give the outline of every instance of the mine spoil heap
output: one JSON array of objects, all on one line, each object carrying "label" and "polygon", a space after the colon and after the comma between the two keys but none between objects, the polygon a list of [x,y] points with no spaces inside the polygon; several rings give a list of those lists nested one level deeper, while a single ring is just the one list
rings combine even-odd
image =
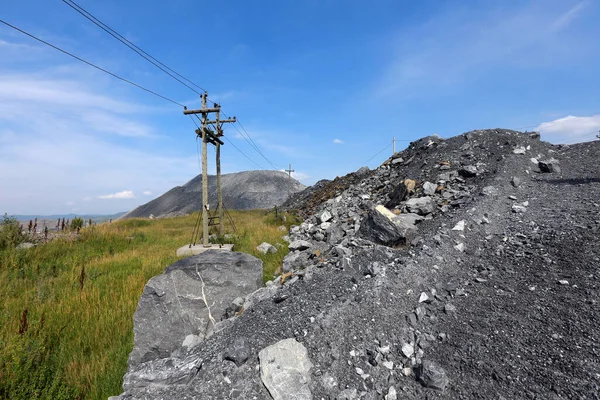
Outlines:
[{"label": "mine spoil heap", "polygon": [[190,339],[179,350],[142,360],[131,360],[121,398],[237,399],[519,399],[598,399],[600,391],[599,299],[600,255],[600,141],[558,147],[539,140],[539,134],[495,129],[470,132],[445,140],[435,136],[420,139],[373,171],[360,171],[334,185],[324,184],[291,202],[302,211],[313,210],[300,226],[292,227],[288,236],[291,252],[284,258],[284,275],[252,293],[236,299],[227,310],[213,316],[217,321],[203,337]]}]

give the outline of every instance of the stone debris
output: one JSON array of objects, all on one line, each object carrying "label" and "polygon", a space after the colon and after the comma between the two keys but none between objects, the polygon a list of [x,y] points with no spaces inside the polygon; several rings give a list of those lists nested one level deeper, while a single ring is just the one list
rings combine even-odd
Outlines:
[{"label": "stone debris", "polygon": [[454,231],[464,231],[465,226],[465,222],[464,220],[460,220],[452,229]]},{"label": "stone debris", "polygon": [[308,352],[304,346],[291,337],[280,341],[263,349],[259,352],[261,380],[274,400],[285,400],[289,399],[304,400],[312,400],[312,394],[309,387],[310,379],[310,371],[313,365],[308,356]]},{"label": "stone debris", "polygon": [[403,353],[405,357],[409,358],[410,357],[414,354],[414,349],[413,345],[409,343],[405,343],[402,347],[402,353]]},{"label": "stone debris", "polygon": [[274,246],[266,242],[264,242],[262,243],[256,247],[256,250],[262,254],[268,254],[266,253],[273,254],[277,252],[277,248]]},{"label": "stone debris", "polygon": [[288,246],[289,250],[292,251],[298,250],[300,251],[305,250],[312,247],[311,243],[305,240],[293,240]]},{"label": "stone debris", "polygon": [[230,361],[234,362],[238,367],[244,364],[248,359],[250,355],[250,349],[247,340],[243,337],[237,337],[230,348],[224,352],[223,358]]},{"label": "stone debris", "polygon": [[385,396],[385,400],[397,400],[397,392],[394,386],[392,386],[388,389],[388,393]]},{"label": "stone debris", "polygon": [[417,377],[420,382],[426,387],[442,391],[445,389],[449,382],[449,380],[444,370],[433,362],[427,360],[423,360],[423,362],[418,366],[417,371]]},{"label": "stone debris", "polygon": [[546,173],[561,173],[559,162],[557,159],[551,158],[552,159],[540,160],[538,163],[541,172]]}]

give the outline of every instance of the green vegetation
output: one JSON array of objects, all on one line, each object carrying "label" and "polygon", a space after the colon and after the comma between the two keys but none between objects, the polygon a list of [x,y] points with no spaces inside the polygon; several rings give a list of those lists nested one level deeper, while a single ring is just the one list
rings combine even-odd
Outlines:
[{"label": "green vegetation", "polygon": [[71,222],[71,230],[76,231],[77,229],[81,229],[83,227],[84,223],[83,219],[79,217],[75,217]]},{"label": "green vegetation", "polygon": [[15,247],[26,240],[26,236],[21,230],[21,226],[19,222],[13,217],[9,217],[5,214],[1,223],[0,224],[0,251],[10,248]]},{"label": "green vegetation", "polygon": [[[82,228],[75,241],[66,236],[24,251],[14,248],[21,239],[20,226],[5,216],[0,235],[0,398],[21,399],[103,399],[121,392],[122,377],[126,370],[128,355],[133,346],[133,316],[140,295],[146,282],[176,260],[175,249],[188,243],[198,214],[184,217],[154,220],[135,219]],[[249,253],[264,260],[264,279],[274,277],[288,249],[276,227],[283,223],[262,211],[230,212],[236,222],[238,233],[233,241],[236,250]],[[282,244],[283,248],[275,254],[261,255],[254,248],[263,241]],[[287,228],[292,223],[288,216]]]}]

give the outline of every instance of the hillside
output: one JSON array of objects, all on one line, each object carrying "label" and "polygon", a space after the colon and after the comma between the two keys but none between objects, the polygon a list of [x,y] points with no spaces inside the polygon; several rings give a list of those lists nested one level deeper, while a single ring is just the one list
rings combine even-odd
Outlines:
[{"label": "hillside", "polygon": [[[189,350],[184,347],[169,356],[137,361],[131,359],[121,399],[155,398],[336,399],[472,399],[476,398],[599,399],[599,354],[600,207],[600,141],[560,147],[539,140],[539,134],[495,129],[474,131],[445,140],[432,135],[415,142],[360,179],[342,178],[334,185],[325,184],[308,196],[300,196],[295,207],[312,212],[303,223],[290,229],[290,253],[283,259],[283,270],[292,273],[247,296],[239,314],[216,316],[215,334]],[[293,353],[274,352],[274,344]],[[271,376],[272,363],[283,369]]]},{"label": "hillside", "polygon": [[[280,171],[246,171],[237,173],[223,174],[221,179],[224,208],[241,210],[250,209],[267,209],[283,203],[289,195],[305,189],[304,185]],[[175,187],[157,198],[125,214],[122,218],[147,217],[151,215],[158,217],[184,215],[201,209],[202,189],[202,176],[198,175],[184,185]],[[216,176],[209,175],[208,185],[209,193],[209,203],[212,209],[217,207],[217,195]]]}]

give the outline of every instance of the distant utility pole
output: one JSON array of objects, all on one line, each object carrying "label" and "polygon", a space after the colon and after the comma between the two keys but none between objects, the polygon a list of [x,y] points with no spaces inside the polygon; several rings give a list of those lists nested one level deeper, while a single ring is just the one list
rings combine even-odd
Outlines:
[{"label": "distant utility pole", "polygon": [[285,170],[286,173],[287,171],[290,179],[291,179],[291,173],[296,171],[292,170],[294,169],[291,169],[291,164],[289,164],[289,166],[287,170]]},{"label": "distant utility pole", "polygon": [[600,138],[600,130],[599,130],[597,135],[596,136],[599,140]]},{"label": "distant utility pole", "polygon": [[[222,234],[223,209],[222,200],[220,168],[220,146],[224,144],[219,137],[223,136],[222,129],[222,123],[236,122],[236,118],[223,120],[220,120],[220,105],[215,103],[212,108],[208,108],[206,104],[207,98],[207,91],[201,95],[202,104],[202,108],[198,110],[190,110],[184,109],[184,115],[201,114],[201,128],[196,130],[196,134],[202,138],[202,211],[203,233],[203,245],[209,248],[209,220],[208,181],[207,158],[207,142],[216,146],[217,180],[218,200],[219,220],[219,233]],[[213,122],[208,118],[210,113],[216,113],[216,118]],[[216,133],[208,128],[211,123],[216,127]]]},{"label": "distant utility pole", "polygon": [[395,137],[393,137],[392,144],[393,150],[393,154],[392,154],[393,156],[396,152],[396,141]]}]

